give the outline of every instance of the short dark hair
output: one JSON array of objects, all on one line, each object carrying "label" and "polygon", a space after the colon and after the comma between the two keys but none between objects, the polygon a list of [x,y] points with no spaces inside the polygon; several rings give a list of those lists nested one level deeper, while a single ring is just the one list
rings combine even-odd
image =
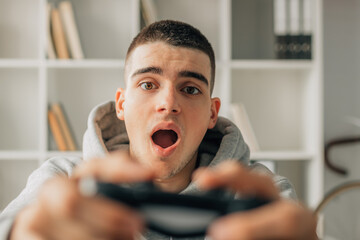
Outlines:
[{"label": "short dark hair", "polygon": [[133,40],[130,45],[127,52],[126,59],[130,56],[131,52],[138,46],[147,43],[151,42],[162,41],[171,45],[181,47],[196,49],[201,51],[205,53],[209,57],[211,66],[210,93],[212,93],[214,87],[215,79],[215,55],[212,47],[210,43],[207,39],[199,30],[192,26],[186,23],[178,21],[170,20],[163,20],[151,24],[141,30],[138,34]]}]

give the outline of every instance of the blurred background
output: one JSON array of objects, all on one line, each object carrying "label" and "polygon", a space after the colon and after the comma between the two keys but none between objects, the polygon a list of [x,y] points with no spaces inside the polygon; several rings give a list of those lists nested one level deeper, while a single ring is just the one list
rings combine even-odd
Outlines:
[{"label": "blurred background", "polygon": [[[140,29],[154,21],[162,19],[173,19],[188,22],[202,31],[212,44],[216,55],[217,65],[214,95],[222,99],[221,114],[233,120],[241,129],[252,151],[251,156],[252,161],[265,163],[273,172],[289,177],[296,189],[300,200],[313,210],[329,190],[343,183],[360,179],[360,144],[354,141],[331,148],[329,158],[333,164],[347,170],[347,174],[339,174],[328,168],[324,160],[324,146],[339,139],[357,139],[360,134],[360,64],[360,2],[355,0],[338,1],[334,0],[119,0],[0,0],[0,207],[0,211],[17,195],[25,185],[28,175],[42,163],[53,156],[82,156],[82,138],[90,110],[99,103],[114,99],[116,89],[124,86],[124,60],[128,45]],[[360,235],[356,229],[359,218],[357,207],[359,197],[355,189],[351,194],[338,197],[324,209],[321,230],[326,239],[359,239]],[[60,127],[62,134],[55,135],[56,122],[48,118],[52,113],[55,119],[63,117],[66,121]],[[65,139],[64,132],[70,133],[70,139]]]}]

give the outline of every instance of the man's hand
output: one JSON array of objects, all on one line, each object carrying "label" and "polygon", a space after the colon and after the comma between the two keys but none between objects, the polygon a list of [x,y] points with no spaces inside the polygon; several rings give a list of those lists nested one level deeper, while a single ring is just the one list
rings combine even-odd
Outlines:
[{"label": "man's hand", "polygon": [[81,165],[76,169],[74,175],[71,179],[63,177],[57,177],[47,182],[40,191],[36,202],[30,205],[19,213],[15,221],[10,237],[11,240],[45,240],[49,239],[53,240],[84,239],[88,240],[95,239],[131,239],[142,230],[144,224],[139,215],[128,207],[101,197],[85,197],[80,194],[78,188],[78,180],[83,177],[90,176],[94,177],[99,180],[116,183],[127,182],[144,181],[152,179],[154,175],[153,172],[131,161],[127,154],[122,153],[121,155],[114,155],[106,159],[95,159]]},{"label": "man's hand", "polygon": [[289,200],[281,199],[277,189],[274,185],[272,179],[268,176],[251,172],[236,162],[231,161],[220,164],[215,169],[206,168],[198,169],[194,174],[194,179],[201,188],[210,189],[218,187],[225,187],[243,195],[247,195],[263,197],[274,200],[272,203],[250,211],[231,214],[218,220],[209,228],[208,235],[211,239],[218,240],[222,239],[231,240],[239,239],[240,240],[263,240],[270,239],[303,240],[314,240],[318,239],[316,233],[316,218],[311,211],[294,202]]}]

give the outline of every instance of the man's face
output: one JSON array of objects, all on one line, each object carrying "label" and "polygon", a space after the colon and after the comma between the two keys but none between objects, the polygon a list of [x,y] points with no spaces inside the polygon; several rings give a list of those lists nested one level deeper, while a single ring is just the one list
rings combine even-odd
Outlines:
[{"label": "man's face", "polygon": [[135,48],[128,59],[125,69],[126,90],[118,89],[116,96],[118,118],[125,120],[126,127],[130,141],[130,155],[142,163],[154,167],[159,174],[159,179],[168,179],[182,172],[189,163],[196,161],[197,150],[208,128],[213,128],[216,122],[221,100],[217,98],[210,99],[210,84],[211,70],[209,57],[201,51],[187,48],[172,46],[163,42],[155,42],[141,45]]}]

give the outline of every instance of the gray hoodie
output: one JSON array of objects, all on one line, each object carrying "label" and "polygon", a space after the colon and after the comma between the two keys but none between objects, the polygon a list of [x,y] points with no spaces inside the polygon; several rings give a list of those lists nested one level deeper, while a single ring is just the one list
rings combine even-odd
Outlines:
[{"label": "gray hoodie", "polygon": [[[73,169],[84,160],[88,160],[95,157],[103,157],[109,152],[128,147],[129,141],[123,121],[118,120],[116,116],[114,102],[107,102],[96,107],[91,111],[88,121],[88,127],[84,135],[83,144],[83,158],[73,157],[55,157],[48,160],[43,164],[29,176],[26,186],[19,196],[10,203],[0,215],[0,240],[6,240],[17,213],[28,204],[35,200],[38,191],[45,181],[57,175],[71,176]],[[249,154],[249,150],[238,128],[232,122],[220,116],[215,127],[207,132],[199,148],[198,155],[198,166],[214,166],[227,159],[232,159],[248,166]],[[296,199],[295,193],[291,185],[287,179],[276,175],[272,175],[274,183],[278,186],[282,196],[291,199]],[[175,239],[148,230],[144,235],[146,239]],[[190,183],[180,194],[191,194],[199,192],[198,188],[194,183]],[[253,170],[269,174],[273,174],[261,164],[250,165]],[[193,239],[205,239],[203,238],[190,238]]]}]

